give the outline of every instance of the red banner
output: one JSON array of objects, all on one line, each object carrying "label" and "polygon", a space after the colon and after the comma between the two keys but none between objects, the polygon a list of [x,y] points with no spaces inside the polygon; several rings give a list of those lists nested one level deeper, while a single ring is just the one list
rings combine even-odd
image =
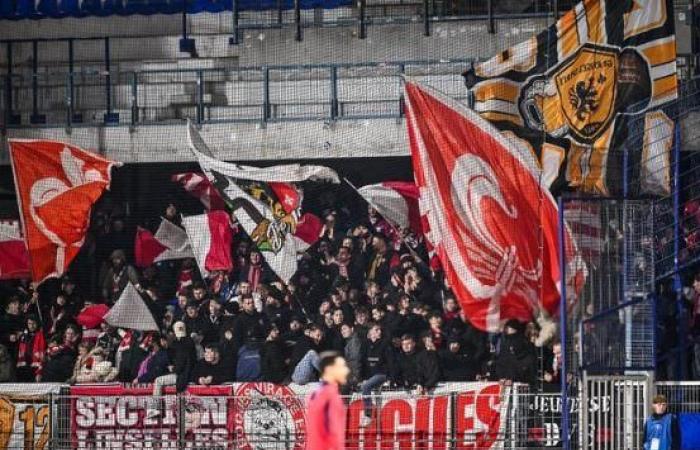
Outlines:
[{"label": "red banner", "polygon": [[[305,398],[314,387],[283,386],[266,383],[241,383],[230,386],[204,387],[190,387],[187,393],[178,399],[167,390],[161,405],[161,415],[149,418],[148,411],[154,408],[152,388],[123,388],[119,386],[78,386],[71,388],[71,433],[73,448],[82,449],[201,448],[254,450],[280,448],[301,450],[305,448]],[[430,396],[418,397],[404,391],[383,392],[375,401],[372,422],[362,427],[361,419],[365,406],[361,395],[352,396],[348,406],[348,430],[346,447],[350,450],[424,449],[439,450],[478,450],[503,448],[502,438],[510,391],[496,383],[455,383],[442,385]]]}]

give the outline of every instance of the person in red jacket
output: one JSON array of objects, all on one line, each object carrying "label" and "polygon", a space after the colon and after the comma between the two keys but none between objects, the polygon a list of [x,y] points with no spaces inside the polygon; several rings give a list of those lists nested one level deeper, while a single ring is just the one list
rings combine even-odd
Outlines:
[{"label": "person in red jacket", "polygon": [[321,375],[321,384],[310,396],[307,403],[307,437],[306,450],[344,450],[345,446],[346,424],[346,408],[339,392],[339,386],[346,383],[350,370],[345,360],[339,352],[330,351],[321,353],[319,367]]}]

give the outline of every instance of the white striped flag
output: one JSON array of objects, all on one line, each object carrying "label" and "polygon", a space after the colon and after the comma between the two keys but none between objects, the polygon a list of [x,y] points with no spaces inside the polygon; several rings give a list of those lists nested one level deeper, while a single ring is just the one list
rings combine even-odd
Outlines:
[{"label": "white striped flag", "polygon": [[230,271],[233,267],[231,248],[233,237],[233,231],[229,216],[225,211],[214,211],[204,214],[185,217],[182,222],[184,226],[196,260],[203,276],[208,276],[210,272],[221,270]]},{"label": "white striped flag", "polygon": [[419,193],[418,187],[412,182],[390,181],[364,186],[358,189],[358,193],[387,220],[394,226],[404,229],[409,228],[416,233],[421,234],[422,230],[420,212],[418,203]]}]

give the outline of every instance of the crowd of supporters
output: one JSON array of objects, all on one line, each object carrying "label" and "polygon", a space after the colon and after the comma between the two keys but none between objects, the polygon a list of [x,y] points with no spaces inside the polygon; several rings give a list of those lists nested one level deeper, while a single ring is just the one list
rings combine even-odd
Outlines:
[{"label": "crowd of supporters", "polygon": [[[164,261],[140,270],[133,266],[134,238],[124,215],[97,212],[83,251],[97,275],[94,281],[85,276],[86,266],[78,260],[70,275],[37,288],[26,280],[1,284],[3,311],[0,317],[0,381],[92,383],[96,382],[153,383],[157,394],[163,386],[176,385],[181,389],[189,383],[208,385],[237,381],[262,381],[303,384],[318,380],[318,354],[325,349],[343,352],[352,370],[350,388],[366,392],[387,385],[420,393],[429,391],[442,381],[503,380],[528,383],[557,382],[560,363],[559,345],[534,346],[539,329],[532,323],[506,322],[502,334],[490,335],[476,329],[461,317],[459,303],[452,294],[438,264],[432,263],[420,236],[407,232],[400,236],[375,210],[361,211],[326,210],[322,216],[325,222],[319,241],[300,256],[297,274],[287,283],[281,283],[243,233],[237,233],[233,243],[234,267],[230,272],[219,271],[202,280],[194,259]],[[160,332],[142,332],[132,329],[115,329],[103,322],[90,329],[77,323],[81,312],[98,304],[114,305],[129,282],[135,285],[160,328]],[[171,203],[163,216],[177,224],[179,213]]]}]

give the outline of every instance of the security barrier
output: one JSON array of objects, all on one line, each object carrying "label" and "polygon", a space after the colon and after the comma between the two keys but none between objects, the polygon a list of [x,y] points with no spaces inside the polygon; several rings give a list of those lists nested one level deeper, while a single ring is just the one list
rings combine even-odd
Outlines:
[{"label": "security barrier", "polygon": [[[237,383],[223,386],[192,386],[184,393],[177,395],[168,390],[159,400],[152,396],[152,386],[95,385],[55,386],[52,392],[37,391],[36,385],[16,385],[10,390],[1,384],[3,424],[0,449],[134,449],[138,448],[239,449],[275,449],[300,450],[304,448],[306,431],[305,399],[315,386],[279,385],[264,383]],[[560,395],[556,393],[533,394],[523,385],[505,385],[487,382],[441,384],[428,395],[416,395],[407,391],[384,390],[367,399],[358,394],[347,395],[348,415],[347,449],[510,449],[540,447],[558,448],[560,441]],[[9,425],[7,411],[13,408],[20,413],[28,409],[26,402],[29,397],[44,401],[31,422]],[[30,412],[18,417],[29,417]]]},{"label": "security barrier", "polygon": [[[277,385],[266,383],[237,383],[223,386],[192,386],[184,393],[177,395],[171,390],[159,399],[154,398],[150,385],[130,386],[115,384],[69,386],[57,384],[0,385],[0,448],[12,450],[115,449],[225,449],[304,450],[306,431],[305,399],[315,386]],[[525,384],[506,385],[488,382],[440,384],[430,395],[415,395],[404,390],[384,390],[367,399],[356,393],[345,397],[348,408],[346,447],[353,450],[504,449],[563,448],[562,397],[557,390],[533,392]],[[584,377],[580,391],[568,398],[572,421],[568,431],[571,448],[594,449],[641,448],[643,425],[653,387],[646,376]],[[655,390],[668,396],[672,412],[700,412],[700,383],[657,383]],[[365,411],[370,412],[370,419],[364,419]]]}]

